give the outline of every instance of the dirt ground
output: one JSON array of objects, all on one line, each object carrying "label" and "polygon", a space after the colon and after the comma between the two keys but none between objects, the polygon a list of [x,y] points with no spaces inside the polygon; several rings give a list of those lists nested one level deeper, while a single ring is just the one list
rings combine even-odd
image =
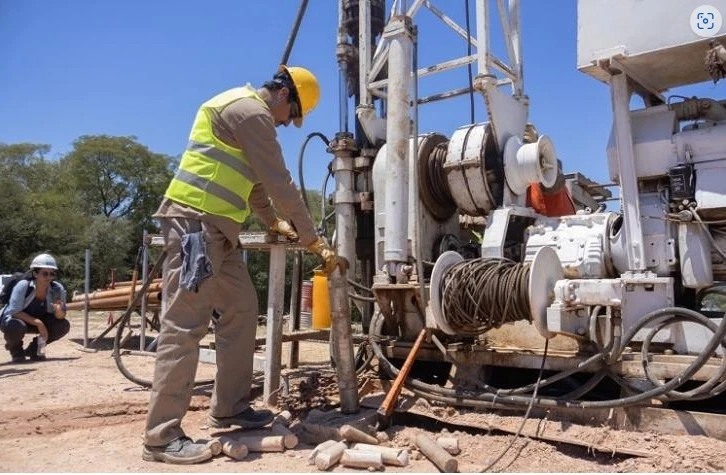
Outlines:
[{"label": "dirt ground", "polygon": [[[302,444],[283,453],[253,453],[241,462],[220,456],[207,463],[190,466],[178,466],[141,461],[144,420],[149,396],[148,391],[128,381],[116,367],[110,351],[110,338],[103,341],[98,352],[81,352],[83,329],[81,314],[75,311],[70,318],[72,327],[70,336],[47,347],[48,361],[11,364],[8,352],[0,354],[0,438],[3,448],[0,458],[0,472],[316,472],[316,468],[307,464],[307,457],[313,446]],[[457,438],[463,451],[456,457],[461,471],[479,471],[511,445],[510,449],[491,470],[507,472],[726,472],[726,443],[699,436],[669,436],[646,433],[620,432],[599,428],[610,440],[619,439],[628,446],[649,452],[653,456],[639,457],[608,454],[566,444],[556,444],[507,435],[455,431],[451,434]],[[411,449],[411,463],[404,468],[385,466],[386,472],[438,472],[437,468],[415,449],[414,440],[418,432],[425,431],[433,438],[440,436],[440,431],[416,427],[393,426],[386,432],[389,438],[387,445]],[[210,438],[213,434],[205,424],[211,388],[203,387],[196,390],[183,425],[188,435],[194,438]],[[327,356],[327,343],[302,342],[301,347],[301,362],[324,367]],[[128,364],[136,376],[150,377],[153,366],[152,358],[128,356]],[[105,327],[107,314],[93,314],[90,335],[92,339]],[[210,377],[214,370],[213,365],[200,365],[199,377]],[[291,401],[302,393],[303,388],[292,384]],[[337,465],[332,472],[352,472],[361,471]],[[306,412],[295,411],[300,418],[306,417]]]}]

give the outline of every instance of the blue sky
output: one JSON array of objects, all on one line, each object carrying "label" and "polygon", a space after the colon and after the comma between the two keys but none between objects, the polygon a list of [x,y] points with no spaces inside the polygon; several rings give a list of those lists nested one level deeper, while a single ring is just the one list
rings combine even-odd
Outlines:
[{"label": "blue sky", "polygon": [[[174,1],[124,0],[1,0],[0,13],[0,143],[29,142],[51,144],[51,159],[70,151],[74,139],[85,134],[133,135],[155,152],[177,155],[183,150],[196,109],[205,99],[227,88],[249,82],[257,86],[270,77],[280,59],[299,4],[298,0],[244,1],[240,0]],[[579,171],[601,182],[608,182],[605,152],[611,121],[609,88],[576,69],[577,21],[575,0],[521,0],[521,17],[526,93],[531,97],[530,118],[540,132],[551,136],[567,171]],[[299,131],[292,127],[277,129],[287,161],[297,181],[297,153],[306,135],[317,130],[332,138],[338,127],[338,76],[335,58],[337,0],[310,0],[289,64],[305,66],[317,75],[323,90],[322,102]],[[420,67],[466,55],[466,43],[424,8],[416,20],[420,34]],[[421,132],[436,131],[450,136],[456,128],[469,123],[469,96],[421,107]],[[319,188],[329,158],[319,141],[312,141],[306,156],[305,182],[309,188]],[[453,72],[421,80],[421,96],[467,85],[466,67]],[[464,26],[464,1],[438,0],[432,2]],[[696,91],[722,98],[723,86],[699,85]],[[486,119],[482,98],[476,97],[476,122]],[[495,41],[496,52],[506,60],[500,45]],[[470,0],[472,17],[475,2]]]}]

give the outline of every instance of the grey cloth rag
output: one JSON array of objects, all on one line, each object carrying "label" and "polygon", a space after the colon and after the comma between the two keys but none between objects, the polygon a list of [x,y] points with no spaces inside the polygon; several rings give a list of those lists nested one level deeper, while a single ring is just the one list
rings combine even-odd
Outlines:
[{"label": "grey cloth rag", "polygon": [[181,241],[181,248],[182,266],[180,278],[180,286],[190,291],[197,292],[199,287],[204,280],[213,274],[211,262],[207,256],[206,245],[203,235],[203,231],[196,232],[183,235]]}]

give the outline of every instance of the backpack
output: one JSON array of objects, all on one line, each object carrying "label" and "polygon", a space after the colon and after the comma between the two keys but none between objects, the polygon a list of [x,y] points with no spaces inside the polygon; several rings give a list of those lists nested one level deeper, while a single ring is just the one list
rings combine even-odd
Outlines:
[{"label": "backpack", "polygon": [[[10,280],[2,287],[2,291],[0,291],[0,305],[4,306],[8,304],[12,294],[12,292],[17,283],[23,280],[32,280],[32,277],[26,273],[21,272],[17,272],[12,275]],[[25,296],[29,295],[31,288],[29,285]]]}]

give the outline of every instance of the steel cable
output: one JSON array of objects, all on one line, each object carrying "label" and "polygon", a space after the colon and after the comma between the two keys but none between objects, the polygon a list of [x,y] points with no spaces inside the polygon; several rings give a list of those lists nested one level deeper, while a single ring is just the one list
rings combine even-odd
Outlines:
[{"label": "steel cable", "polygon": [[521,320],[531,321],[528,292],[529,272],[529,265],[516,263],[507,259],[478,258],[455,264],[443,278],[442,313],[446,321],[455,332],[462,336],[477,336],[494,328],[498,328],[504,324]]},{"label": "steel cable", "polygon": [[430,154],[426,163],[428,170],[427,176],[432,196],[436,198],[443,206],[451,206],[454,202],[444,170],[444,164],[446,160],[449,142],[448,141],[436,145]]}]

